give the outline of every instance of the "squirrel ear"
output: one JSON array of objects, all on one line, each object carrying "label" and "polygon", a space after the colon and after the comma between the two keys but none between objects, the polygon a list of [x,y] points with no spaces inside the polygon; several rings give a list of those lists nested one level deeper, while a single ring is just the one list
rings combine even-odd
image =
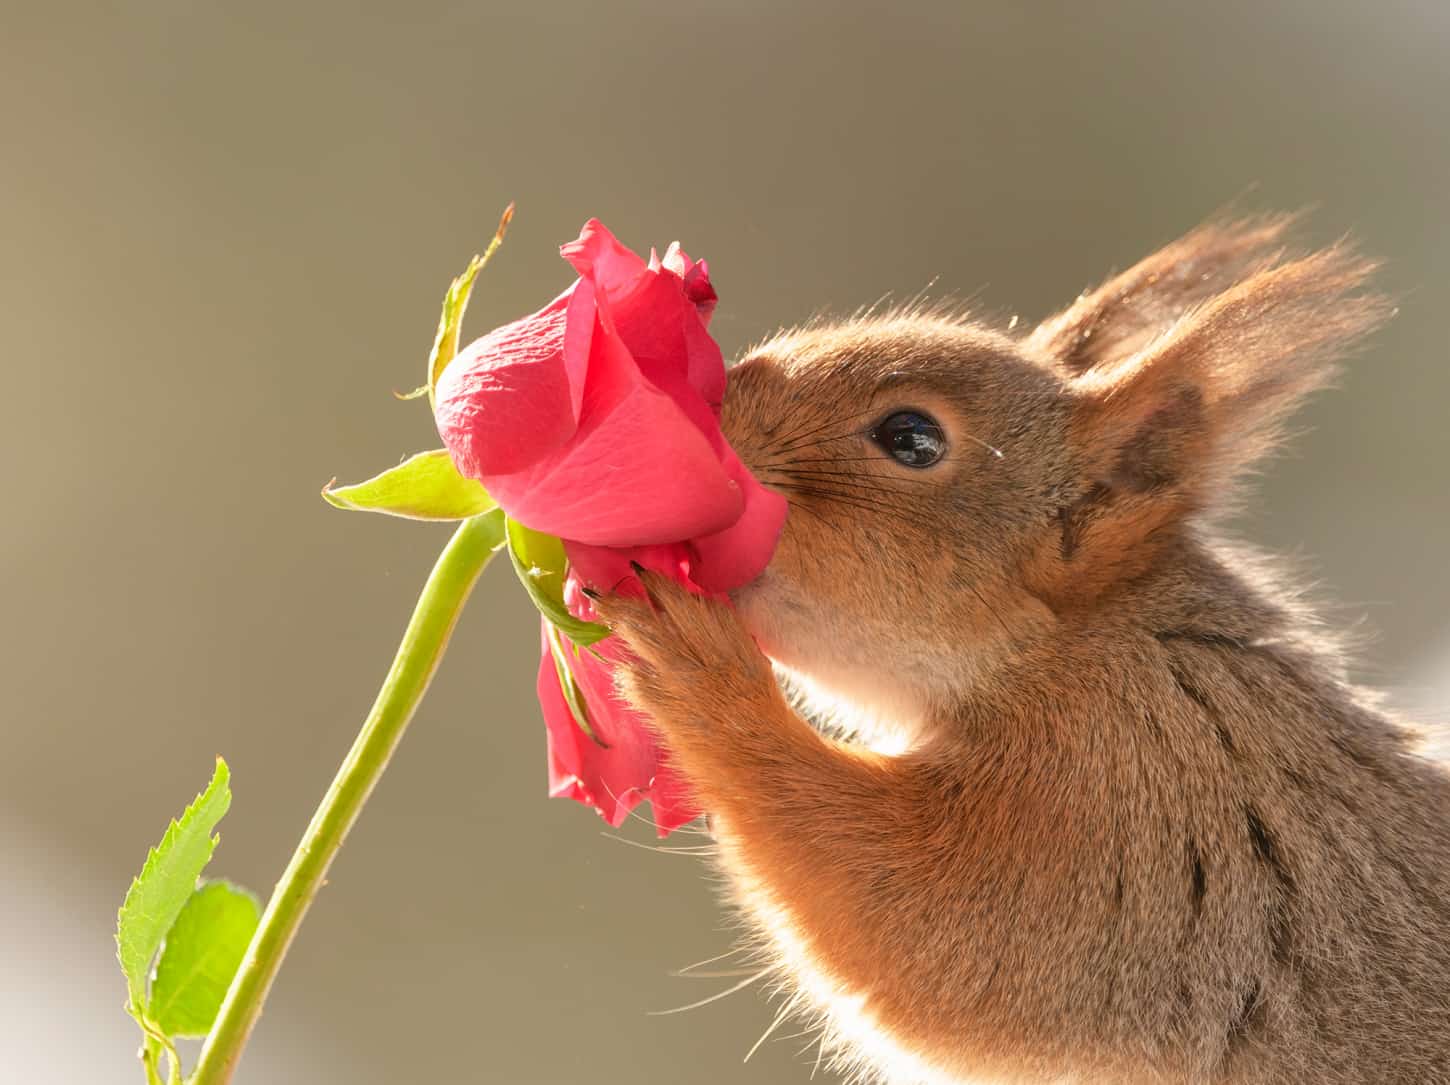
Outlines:
[{"label": "squirrel ear", "polygon": [[1076,398],[1072,440],[1091,472],[1090,484],[1107,490],[1174,498],[1185,510],[1224,503],[1236,478],[1277,443],[1288,415],[1302,398],[1334,376],[1334,361],[1393,312],[1383,297],[1360,290],[1376,266],[1343,244],[1306,256],[1266,264],[1178,318],[1150,342],[1117,361],[1091,365],[1068,382]]},{"label": "squirrel ear", "polygon": [[1111,365],[1139,351],[1191,309],[1274,262],[1284,236],[1299,216],[1276,215],[1208,222],[1094,289],[1083,293],[1071,306],[1043,322],[1024,340],[1026,348],[1057,363],[1072,376],[1098,366]]}]

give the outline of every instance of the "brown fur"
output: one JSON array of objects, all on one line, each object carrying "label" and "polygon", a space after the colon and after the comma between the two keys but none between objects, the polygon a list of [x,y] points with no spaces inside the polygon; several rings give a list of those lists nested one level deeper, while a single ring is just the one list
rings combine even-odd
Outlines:
[{"label": "brown fur", "polygon": [[[789,333],[758,349],[731,377],[726,434],[760,478],[789,497],[793,509],[772,566],[728,608],[647,576],[653,604],[612,597],[602,608],[640,658],[623,679],[629,696],[651,714],[709,814],[735,894],[845,1055],[889,1082],[1450,1083],[1450,781],[1411,751],[1406,733],[1345,681],[1342,662],[1268,564],[1213,532],[1239,478],[1278,439],[1287,411],[1330,375],[1332,361],[1387,316],[1385,302],[1362,288],[1372,266],[1344,245],[1301,257],[1283,250],[1284,219],[1207,225],[1095,291],[1021,339],[947,317],[906,313]],[[907,406],[931,412],[948,432],[948,458],[921,472],[894,463],[865,434],[885,414]],[[823,736],[790,707],[762,650],[801,682],[851,706],[866,737],[899,739],[895,753]]]}]

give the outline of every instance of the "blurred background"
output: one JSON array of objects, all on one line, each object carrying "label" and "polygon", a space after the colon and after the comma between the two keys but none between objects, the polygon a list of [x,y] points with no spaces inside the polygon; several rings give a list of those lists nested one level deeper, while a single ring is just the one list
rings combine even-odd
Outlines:
[{"label": "blurred background", "polygon": [[[0,10],[0,332],[5,508],[0,544],[0,1040],[7,1081],[140,1082],[111,939],[116,906],[149,845],[225,754],[236,796],[213,870],[267,893],[357,728],[446,529],[333,511],[316,496],[328,478],[358,479],[437,441],[426,406],[389,395],[419,382],[443,290],[514,198],[519,214],[468,315],[470,336],[537,307],[571,279],[555,248],[595,214],[640,251],[678,238],[710,262],[723,300],[713,327],[730,356],[781,324],[927,288],[1032,320],[1236,198],[1246,209],[1318,208],[1309,229],[1321,241],[1350,230],[1376,255],[1403,310],[1343,381],[1302,416],[1310,432],[1269,471],[1243,533],[1306,560],[1336,604],[1334,621],[1372,633],[1360,673],[1432,718],[1450,704],[1450,428],[1450,261],[1450,9],[1442,2],[979,4],[404,4],[186,0],[77,5],[62,1]],[[532,691],[538,639],[532,611],[505,568],[492,568],[474,598],[438,679],[284,968],[237,1082],[801,1083],[812,1071],[805,1038],[772,1042],[741,1063],[772,1014],[752,991],[677,1016],[647,1016],[731,984],[668,975],[732,944],[698,861],[620,844],[653,842],[642,824],[611,832],[585,808],[545,799],[542,731]]]}]

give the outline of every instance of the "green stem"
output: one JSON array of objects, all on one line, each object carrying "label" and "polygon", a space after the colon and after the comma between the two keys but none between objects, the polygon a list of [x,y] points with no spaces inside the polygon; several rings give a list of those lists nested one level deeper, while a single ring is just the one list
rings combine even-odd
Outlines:
[{"label": "green stem", "polygon": [[153,1036],[145,1035],[141,1055],[141,1059],[146,1073],[147,1085],[163,1085],[158,1066],[160,1055],[160,1045]]},{"label": "green stem", "polygon": [[228,1085],[284,956],[333,859],[386,766],[437,667],[460,612],[478,576],[504,540],[503,515],[498,509],[462,522],[440,556],[423,589],[392,664],[370,712],[275,889],[200,1054],[191,1085]]}]

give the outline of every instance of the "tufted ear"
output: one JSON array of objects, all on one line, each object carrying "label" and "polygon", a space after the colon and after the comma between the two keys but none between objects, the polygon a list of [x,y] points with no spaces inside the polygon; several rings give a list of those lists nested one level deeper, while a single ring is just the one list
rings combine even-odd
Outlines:
[{"label": "tufted ear", "polygon": [[1306,395],[1333,378],[1336,361],[1393,313],[1386,298],[1364,288],[1376,265],[1343,244],[1309,254],[1289,254],[1283,244],[1289,216],[1205,225],[1084,296],[1026,336],[1022,345],[1043,363],[1059,369],[1071,400],[1067,437],[1076,471],[1052,531],[1024,567],[1029,585],[1049,605],[1068,608],[1086,603],[1149,567],[1186,518],[1231,510],[1237,481],[1282,438],[1287,418]]},{"label": "tufted ear", "polygon": [[1333,376],[1335,360],[1392,313],[1385,298],[1362,289],[1375,265],[1342,244],[1304,257],[1267,258],[1221,292],[1197,303],[1129,352],[1127,346],[1146,334],[1147,323],[1131,333],[1120,320],[1112,348],[1082,346],[1062,356],[1080,368],[1066,380],[1072,401],[1068,437],[1079,471],[1072,500],[1058,510],[1058,528],[1030,566],[1036,590],[1055,607],[1085,602],[1149,567],[1160,547],[1176,536],[1172,526],[1197,513],[1218,513],[1232,506],[1235,481],[1281,438],[1285,421],[1298,401]]},{"label": "tufted ear", "polygon": [[1218,504],[1231,492],[1231,484],[1282,437],[1284,423],[1299,400],[1334,376],[1334,361],[1391,314],[1385,298],[1361,289],[1376,266],[1343,244],[1310,255],[1262,265],[1218,295],[1187,311],[1154,339],[1122,359],[1090,365],[1069,383],[1076,396],[1072,438],[1095,483],[1109,491],[1161,494],[1193,509]]},{"label": "tufted ear", "polygon": [[1039,356],[1047,357],[1073,375],[1121,360],[1137,352],[1193,308],[1273,263],[1287,231],[1297,216],[1277,215],[1209,222],[1099,286],[1082,294],[1071,306],[1043,322],[1025,339],[1025,346]]},{"label": "tufted ear", "polygon": [[[1057,527],[1026,568],[1032,588],[1054,608],[1084,604],[1151,566],[1160,547],[1176,537],[1175,525],[1195,514],[1220,512],[1232,506],[1235,481],[1281,438],[1287,417],[1302,398],[1332,377],[1336,360],[1392,313],[1386,299],[1363,288],[1375,265],[1342,244],[1307,256],[1245,255],[1234,273],[1228,259],[1212,261],[1222,289],[1209,295],[1160,255],[1145,262],[1158,270],[1137,277],[1160,301],[1117,308],[1109,295],[1084,300],[1057,319],[1057,332],[1034,332],[1038,347],[1057,342],[1071,400],[1068,436],[1078,473],[1071,500],[1057,511]],[[1161,328],[1156,316],[1179,304],[1186,307]],[[1106,338],[1082,331],[1114,328]]]}]

